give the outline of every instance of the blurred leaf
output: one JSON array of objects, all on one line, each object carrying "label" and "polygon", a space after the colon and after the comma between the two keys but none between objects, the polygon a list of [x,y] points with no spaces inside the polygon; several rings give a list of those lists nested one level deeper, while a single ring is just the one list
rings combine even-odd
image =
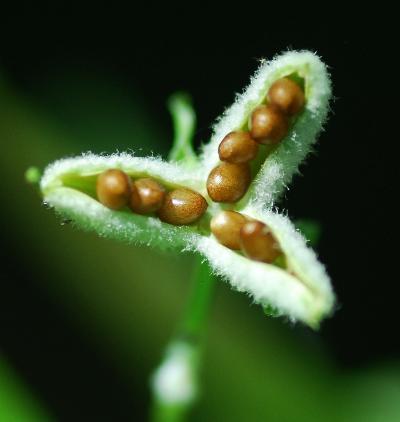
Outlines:
[{"label": "blurred leaf", "polygon": [[355,371],[345,374],[341,377],[341,381],[335,394],[340,409],[338,417],[338,421],[365,422],[391,422],[400,421],[400,368],[399,363],[393,363],[382,366]]},{"label": "blurred leaf", "polygon": [[0,356],[0,421],[9,422],[44,422],[53,420],[44,410],[23,384],[17,376],[7,364]]}]

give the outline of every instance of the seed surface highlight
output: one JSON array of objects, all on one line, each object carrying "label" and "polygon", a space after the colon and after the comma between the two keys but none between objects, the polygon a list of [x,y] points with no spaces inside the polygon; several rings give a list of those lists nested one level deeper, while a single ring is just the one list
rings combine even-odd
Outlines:
[{"label": "seed surface highlight", "polygon": [[256,108],[251,115],[249,123],[251,137],[258,142],[267,145],[278,143],[286,134],[288,130],[288,122],[286,117],[279,108],[273,105],[261,105]]},{"label": "seed surface highlight", "polygon": [[107,207],[116,210],[121,208],[128,204],[131,188],[131,181],[127,174],[120,170],[116,169],[109,169],[100,174],[97,178],[96,189],[97,197],[100,202]]},{"label": "seed surface highlight", "polygon": [[251,174],[250,167],[248,163],[235,164],[223,162],[212,170],[209,175],[207,181],[207,190],[210,197],[214,202],[232,203],[237,201],[243,197],[246,192],[251,181]]},{"label": "seed surface highlight", "polygon": [[154,212],[158,210],[162,204],[165,194],[165,190],[163,186],[155,180],[150,178],[142,178],[134,181],[130,198],[130,207],[135,213],[142,214],[146,214]]},{"label": "seed surface highlight", "polygon": [[285,113],[289,115],[293,115],[299,112],[303,107],[305,102],[305,98],[304,93],[300,86],[290,79],[288,78],[281,78],[272,84],[268,92],[268,98],[270,102],[281,109]]},{"label": "seed surface highlight", "polygon": [[240,231],[243,225],[248,221],[246,217],[239,213],[234,211],[223,211],[218,214],[211,219],[210,225],[211,231],[213,234],[221,244],[231,249],[236,250],[240,250]]},{"label": "seed surface highlight", "polygon": [[240,240],[242,249],[246,256],[254,260],[267,263],[271,263],[282,254],[282,252],[277,241],[267,226],[263,223],[259,221],[249,221],[243,225],[240,231]]},{"label": "seed surface highlight", "polygon": [[172,225],[185,225],[190,224],[200,219],[207,209],[208,205],[204,197],[198,193],[190,189],[184,188],[178,188],[166,194],[163,202],[158,211],[158,215],[161,220]]},{"label": "seed surface highlight", "polygon": [[218,149],[219,156],[222,161],[233,163],[242,163],[247,162],[255,158],[257,154],[259,146],[250,136],[249,132],[243,131],[234,131],[227,134],[221,142]]}]

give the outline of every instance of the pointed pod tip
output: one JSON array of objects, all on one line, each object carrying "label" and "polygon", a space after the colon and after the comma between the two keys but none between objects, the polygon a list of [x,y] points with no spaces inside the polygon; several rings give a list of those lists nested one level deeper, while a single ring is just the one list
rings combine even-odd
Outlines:
[{"label": "pointed pod tip", "polygon": [[38,167],[32,166],[26,170],[24,175],[25,177],[26,182],[32,184],[38,184],[42,176],[42,172],[41,171]]}]

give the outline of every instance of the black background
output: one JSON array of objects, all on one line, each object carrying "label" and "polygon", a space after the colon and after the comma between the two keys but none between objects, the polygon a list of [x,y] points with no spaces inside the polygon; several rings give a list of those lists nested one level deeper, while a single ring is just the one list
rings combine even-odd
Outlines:
[{"label": "black background", "polygon": [[[312,217],[322,222],[324,229],[319,252],[331,275],[341,304],[340,311],[324,325],[321,335],[340,365],[356,367],[378,360],[399,356],[398,325],[398,279],[392,244],[397,214],[393,211],[395,167],[390,166],[397,142],[395,108],[395,73],[387,70],[391,60],[384,55],[391,38],[376,26],[385,26],[384,18],[349,20],[338,20],[331,24],[319,19],[301,20],[301,9],[296,10],[292,18],[282,11],[273,14],[253,6],[230,17],[214,17],[212,13],[202,16],[196,11],[184,17],[184,9],[176,9],[174,20],[158,14],[133,11],[128,14],[114,6],[103,10],[68,10],[61,6],[55,11],[41,11],[34,7],[2,16],[1,66],[20,91],[28,95],[54,66],[73,65],[91,68],[98,67],[140,87],[148,99],[152,113],[160,125],[170,129],[169,117],[165,110],[165,98],[178,88],[192,93],[198,114],[197,142],[208,138],[210,124],[233,98],[233,93],[245,85],[257,65],[257,58],[270,57],[287,48],[310,49],[318,52],[330,67],[335,97],[332,114],[318,149],[318,159],[310,159],[310,166],[303,168],[304,178],[297,178],[293,189],[287,194],[283,204],[293,217]],[[142,412],[144,398],[137,395],[134,381],[108,367],[93,351],[93,346],[76,332],[68,319],[42,291],[37,291],[24,271],[17,245],[5,229],[4,269],[12,283],[3,283],[0,302],[1,348],[16,368],[44,397],[60,420],[121,420],[136,407]],[[93,414],[98,399],[108,403],[99,415]],[[68,403],[57,398],[63,394],[71,396]]]}]

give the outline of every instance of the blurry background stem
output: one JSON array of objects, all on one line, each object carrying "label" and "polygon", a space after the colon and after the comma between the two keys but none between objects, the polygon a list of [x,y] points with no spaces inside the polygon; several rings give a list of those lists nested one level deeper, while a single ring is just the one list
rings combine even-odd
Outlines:
[{"label": "blurry background stem", "polygon": [[152,381],[153,393],[152,422],[175,422],[185,420],[187,414],[198,395],[198,374],[201,364],[203,341],[205,334],[209,311],[215,284],[215,278],[212,274],[209,266],[198,257],[196,261],[193,277],[193,286],[186,310],[175,334],[167,347],[165,356],[154,376]]}]

